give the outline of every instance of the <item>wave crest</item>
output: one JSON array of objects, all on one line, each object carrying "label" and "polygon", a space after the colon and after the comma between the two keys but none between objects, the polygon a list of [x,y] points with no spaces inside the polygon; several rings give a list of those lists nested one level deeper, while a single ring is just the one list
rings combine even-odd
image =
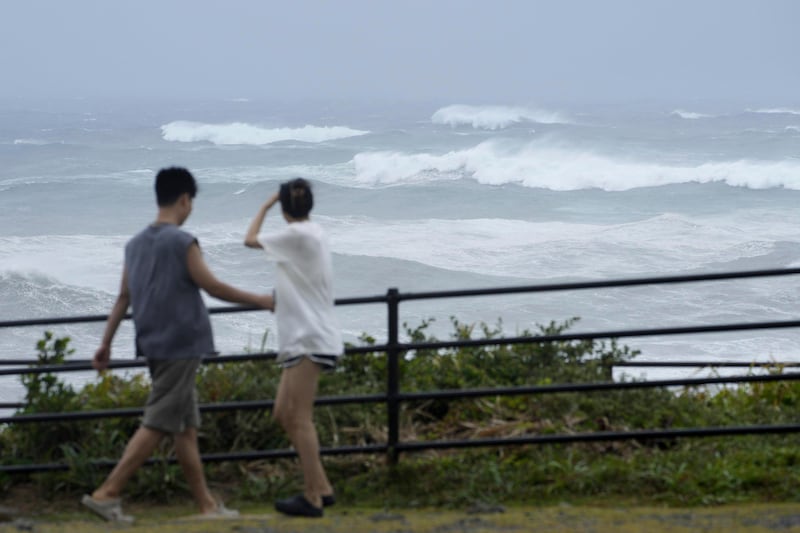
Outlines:
[{"label": "wave crest", "polygon": [[765,114],[781,114],[800,115],[800,109],[788,108],[783,107],[781,108],[769,108],[751,109],[747,109],[747,112]]},{"label": "wave crest", "polygon": [[489,106],[451,105],[437,110],[431,117],[432,123],[449,125],[454,127],[464,125],[471,126],[476,129],[483,129],[494,130],[501,129],[520,122],[531,122],[543,124],[565,123],[569,122],[558,113],[521,107]]},{"label": "wave crest", "polygon": [[319,126],[307,125],[301,128],[265,128],[251,124],[238,122],[226,124],[209,124],[186,121],[175,121],[161,126],[163,140],[178,142],[210,142],[216,145],[263,145],[283,141],[296,141],[312,143],[317,143],[368,134],[368,131],[357,130],[342,126]]},{"label": "wave crest", "polygon": [[676,109],[669,114],[684,119],[694,120],[704,118],[712,118],[712,115],[695,112]]},{"label": "wave crest", "polygon": [[423,153],[411,154],[396,152],[370,152],[358,154],[353,159],[356,183],[365,186],[384,186],[440,180],[468,178],[487,185],[519,184],[527,187],[557,190],[601,189],[613,191],[680,183],[722,182],[732,186],[741,186],[760,189],[778,187],[800,190],[800,162],[788,161],[769,162],[752,160],[718,161],[689,166],[666,165],[660,163],[613,158],[609,156],[532,143],[515,147],[504,146],[496,141],[487,141],[469,149],[449,152],[441,155]]},{"label": "wave crest", "polygon": [[22,145],[43,146],[57,144],[65,144],[65,141],[50,141],[41,139],[29,138],[17,138],[19,139],[14,139],[13,144],[18,146]]}]

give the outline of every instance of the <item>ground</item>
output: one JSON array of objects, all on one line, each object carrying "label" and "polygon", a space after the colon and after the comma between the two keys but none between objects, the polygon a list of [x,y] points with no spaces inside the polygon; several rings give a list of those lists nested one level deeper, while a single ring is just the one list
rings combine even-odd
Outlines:
[{"label": "ground", "polygon": [[630,506],[614,506],[596,507],[584,505],[527,506],[523,507],[482,506],[460,510],[416,509],[357,509],[340,506],[328,509],[323,519],[300,519],[281,516],[265,505],[239,507],[243,517],[232,520],[200,520],[192,516],[193,510],[190,506],[156,506],[140,504],[126,505],[126,511],[136,516],[138,522],[132,526],[112,526],[84,511],[77,502],[69,508],[46,506],[39,512],[19,512],[8,521],[0,523],[0,533],[30,531],[43,533],[68,532],[90,533],[121,530],[132,532],[196,533],[205,532],[259,533],[362,533],[486,533],[535,531],[544,533],[573,532],[648,532],[777,532],[800,531],[800,504],[729,505],[697,508],[673,508]]}]

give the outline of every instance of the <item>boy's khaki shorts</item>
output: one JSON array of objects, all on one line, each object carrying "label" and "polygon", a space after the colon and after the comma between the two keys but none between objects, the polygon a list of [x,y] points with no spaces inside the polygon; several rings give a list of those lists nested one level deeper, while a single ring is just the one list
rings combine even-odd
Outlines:
[{"label": "boy's khaki shorts", "polygon": [[183,433],[188,427],[200,428],[200,418],[195,377],[200,363],[200,358],[187,359],[165,360],[147,359],[152,383],[151,390],[144,409],[144,415],[142,425],[150,429],[167,433]]}]

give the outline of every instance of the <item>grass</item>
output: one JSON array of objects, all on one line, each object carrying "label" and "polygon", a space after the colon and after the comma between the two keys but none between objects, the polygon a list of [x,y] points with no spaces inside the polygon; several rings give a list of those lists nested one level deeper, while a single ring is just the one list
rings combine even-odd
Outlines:
[{"label": "grass", "polygon": [[43,533],[68,532],[103,532],[118,529],[130,532],[198,533],[203,532],[276,533],[306,532],[315,533],[389,533],[408,532],[431,533],[492,533],[516,531],[559,532],[590,532],[639,533],[643,531],[664,532],[767,532],[796,531],[800,526],[800,504],[732,505],[698,508],[673,508],[629,505],[610,502],[606,505],[512,506],[505,508],[446,510],[435,508],[408,509],[374,508],[341,508],[328,511],[323,519],[301,519],[279,516],[267,507],[249,505],[241,508],[242,516],[236,520],[213,521],[198,520],[191,516],[192,510],[184,506],[129,506],[127,510],[137,516],[137,523],[132,526],[111,526],[80,510],[69,510],[20,518],[15,522],[0,524],[0,532],[18,532],[22,526]]}]

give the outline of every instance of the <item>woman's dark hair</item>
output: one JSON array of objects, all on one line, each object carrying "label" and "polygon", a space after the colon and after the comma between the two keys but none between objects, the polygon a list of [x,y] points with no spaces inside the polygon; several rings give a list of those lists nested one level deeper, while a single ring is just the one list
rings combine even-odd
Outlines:
[{"label": "woman's dark hair", "polygon": [[303,218],[307,217],[313,207],[313,196],[310,183],[306,180],[302,178],[297,178],[281,184],[279,196],[282,210],[293,218]]},{"label": "woman's dark hair", "polygon": [[171,167],[161,169],[156,176],[155,188],[158,207],[164,207],[172,205],[179,199],[182,194],[187,193],[194,199],[198,189],[194,177],[187,169],[180,167]]}]

